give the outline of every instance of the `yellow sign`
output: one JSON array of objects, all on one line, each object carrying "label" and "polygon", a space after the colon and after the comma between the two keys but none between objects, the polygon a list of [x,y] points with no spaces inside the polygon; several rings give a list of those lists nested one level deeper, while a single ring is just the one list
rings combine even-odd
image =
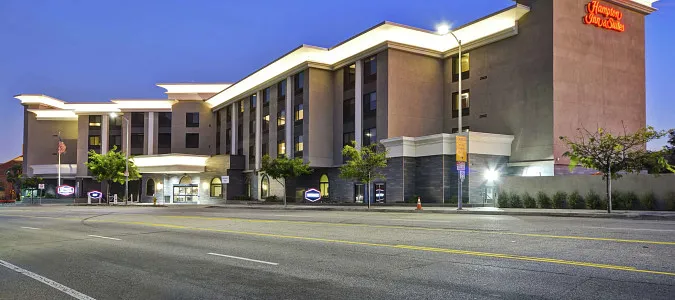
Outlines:
[{"label": "yellow sign", "polygon": [[456,136],[456,161],[459,162],[467,162],[467,137],[465,136],[458,136],[460,135]]}]

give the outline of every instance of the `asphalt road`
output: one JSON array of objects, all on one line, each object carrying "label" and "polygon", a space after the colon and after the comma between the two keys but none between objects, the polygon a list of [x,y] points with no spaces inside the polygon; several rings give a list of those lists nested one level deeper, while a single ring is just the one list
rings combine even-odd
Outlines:
[{"label": "asphalt road", "polygon": [[536,299],[673,299],[675,292],[675,222],[579,218],[304,211],[276,211],[193,207],[54,207],[0,207],[0,299],[370,299]]}]

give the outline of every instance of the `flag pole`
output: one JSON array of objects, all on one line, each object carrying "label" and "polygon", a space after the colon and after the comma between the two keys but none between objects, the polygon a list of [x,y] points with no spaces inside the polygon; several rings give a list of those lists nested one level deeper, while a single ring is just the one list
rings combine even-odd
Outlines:
[{"label": "flag pole", "polygon": [[57,149],[58,157],[58,170],[57,189],[61,184],[61,142],[62,144],[61,135],[60,137],[61,132],[59,130],[58,136],[59,140],[58,151]]}]

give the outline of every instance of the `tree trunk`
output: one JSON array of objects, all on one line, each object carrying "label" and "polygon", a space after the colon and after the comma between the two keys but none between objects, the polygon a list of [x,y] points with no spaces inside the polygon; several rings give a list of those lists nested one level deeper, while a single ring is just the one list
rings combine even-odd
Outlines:
[{"label": "tree trunk", "polygon": [[611,189],[611,176],[608,176],[606,179],[606,192],[608,201],[607,204],[607,212],[610,213],[611,213],[612,206]]},{"label": "tree trunk", "polygon": [[283,199],[284,203],[284,207],[288,206],[287,205],[287,188],[286,190],[287,184],[287,179],[285,178],[283,179],[284,183],[283,185],[284,191],[284,195]]}]

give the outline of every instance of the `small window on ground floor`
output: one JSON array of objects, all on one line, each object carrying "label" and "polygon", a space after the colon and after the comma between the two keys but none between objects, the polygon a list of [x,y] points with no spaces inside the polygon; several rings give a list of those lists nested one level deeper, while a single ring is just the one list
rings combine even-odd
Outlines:
[{"label": "small window on ground floor", "polygon": [[216,177],[212,179],[210,185],[210,197],[222,197],[222,182],[220,178]]}]

